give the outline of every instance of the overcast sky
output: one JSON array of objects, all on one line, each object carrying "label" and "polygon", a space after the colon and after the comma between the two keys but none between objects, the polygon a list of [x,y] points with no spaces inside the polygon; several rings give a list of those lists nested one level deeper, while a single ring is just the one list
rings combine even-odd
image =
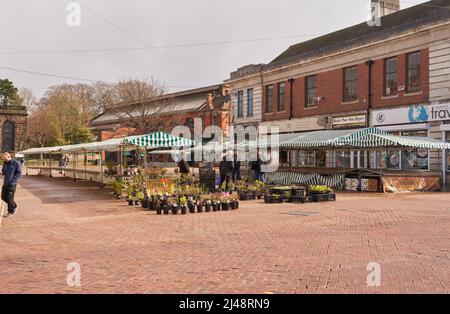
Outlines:
[{"label": "overcast sky", "polygon": [[[69,27],[65,21],[69,12],[65,9],[70,0],[0,0],[0,78],[9,78],[19,87],[30,87],[39,98],[48,86],[69,82],[84,82],[66,78],[48,77],[30,73],[11,71],[14,69],[91,80],[100,80],[112,82],[125,78],[144,78],[155,77],[166,83],[173,91],[198,87],[219,83],[229,77],[229,73],[241,66],[252,63],[268,63],[290,45],[367,20],[369,13],[369,0],[230,0],[226,1],[212,0],[81,0],[81,27]],[[423,0],[402,1],[402,9],[423,2]],[[154,49],[146,49],[149,47],[165,47]],[[113,49],[109,51],[97,51],[102,49]]]}]

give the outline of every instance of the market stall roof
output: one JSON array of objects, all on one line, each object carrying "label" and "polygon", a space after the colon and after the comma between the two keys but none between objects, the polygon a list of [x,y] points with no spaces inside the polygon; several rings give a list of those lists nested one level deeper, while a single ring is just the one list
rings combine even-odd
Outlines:
[{"label": "market stall roof", "polygon": [[174,136],[170,134],[163,132],[157,132],[148,134],[145,135],[128,137],[123,140],[123,143],[127,144],[131,144],[143,147],[150,148],[159,148],[182,147],[189,147],[195,145],[195,141],[191,140],[181,137]]},{"label": "market stall roof", "polygon": [[280,135],[279,147],[283,148],[304,149],[328,149],[351,148],[355,149],[364,148],[368,149],[385,148],[400,148],[404,147],[413,148],[438,149],[450,149],[450,143],[442,142],[438,140],[426,137],[409,137],[392,135],[383,130],[376,128],[361,128],[363,129],[343,130],[326,130],[293,134]]}]

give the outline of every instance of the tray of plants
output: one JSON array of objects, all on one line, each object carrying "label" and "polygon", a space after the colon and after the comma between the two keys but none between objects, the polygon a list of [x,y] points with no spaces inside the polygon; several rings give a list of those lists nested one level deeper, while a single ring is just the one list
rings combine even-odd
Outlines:
[{"label": "tray of plants", "polygon": [[308,197],[310,198],[312,202],[331,201],[336,201],[336,195],[337,194],[333,193],[333,189],[327,186],[319,185],[313,185],[308,187]]}]

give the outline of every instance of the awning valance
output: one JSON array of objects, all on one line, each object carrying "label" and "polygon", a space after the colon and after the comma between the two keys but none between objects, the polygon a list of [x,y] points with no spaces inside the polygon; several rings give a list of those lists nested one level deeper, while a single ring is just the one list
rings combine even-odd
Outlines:
[{"label": "awning valance", "polygon": [[191,140],[181,137],[174,136],[170,134],[163,132],[156,132],[154,133],[148,134],[140,136],[135,136],[129,137],[124,139],[123,143],[126,143],[148,148],[160,148],[183,147],[190,147],[195,145],[195,141]]}]

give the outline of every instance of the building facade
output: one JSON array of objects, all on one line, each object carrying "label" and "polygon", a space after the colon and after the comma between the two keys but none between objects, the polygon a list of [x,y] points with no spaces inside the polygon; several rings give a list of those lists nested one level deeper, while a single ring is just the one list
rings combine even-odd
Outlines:
[{"label": "building facade", "polygon": [[24,147],[26,140],[27,114],[26,108],[22,106],[9,105],[5,106],[0,106],[0,126],[1,151],[16,152],[20,150]]},{"label": "building facade", "polygon": [[[225,84],[221,84],[202,88],[167,94],[157,100],[159,106],[164,106],[156,111],[155,116],[159,116],[157,120],[161,127],[160,131],[164,131],[170,133],[175,126],[186,126],[193,130],[195,118],[201,118],[203,129],[213,125],[220,127],[226,133],[231,122],[230,111],[230,105],[228,93],[230,88]],[[128,112],[122,115],[126,118],[120,118],[121,114],[120,108],[114,112],[107,111],[96,117],[90,123],[90,128],[99,140],[106,140],[112,138],[123,137],[140,133],[134,128],[129,126],[124,119],[133,119],[146,118],[142,116],[131,117],[130,112],[125,108],[122,112]],[[141,102],[145,105],[152,106],[154,102],[153,98]],[[141,104],[133,104],[120,105],[122,108]],[[144,114],[150,115],[150,111]]]},{"label": "building facade", "polygon": [[[250,88],[260,91],[261,96],[253,100],[253,111],[262,113],[253,117],[252,123],[268,126],[278,126],[281,133],[290,133],[330,129],[355,128],[375,126],[396,134],[408,136],[429,136],[443,141],[449,139],[449,124],[450,74],[450,0],[435,0],[383,16],[378,27],[363,23],[305,42],[290,47],[270,63],[245,71],[238,75],[234,72],[226,82],[232,86],[232,110],[236,123],[245,123],[245,95],[243,115],[239,98]],[[284,165],[306,167],[376,168],[380,167],[402,170],[448,171],[447,161],[449,157],[441,152],[412,150],[407,152],[388,152],[380,153],[358,152],[322,152],[313,156],[308,152],[290,152],[281,157]]]}]

